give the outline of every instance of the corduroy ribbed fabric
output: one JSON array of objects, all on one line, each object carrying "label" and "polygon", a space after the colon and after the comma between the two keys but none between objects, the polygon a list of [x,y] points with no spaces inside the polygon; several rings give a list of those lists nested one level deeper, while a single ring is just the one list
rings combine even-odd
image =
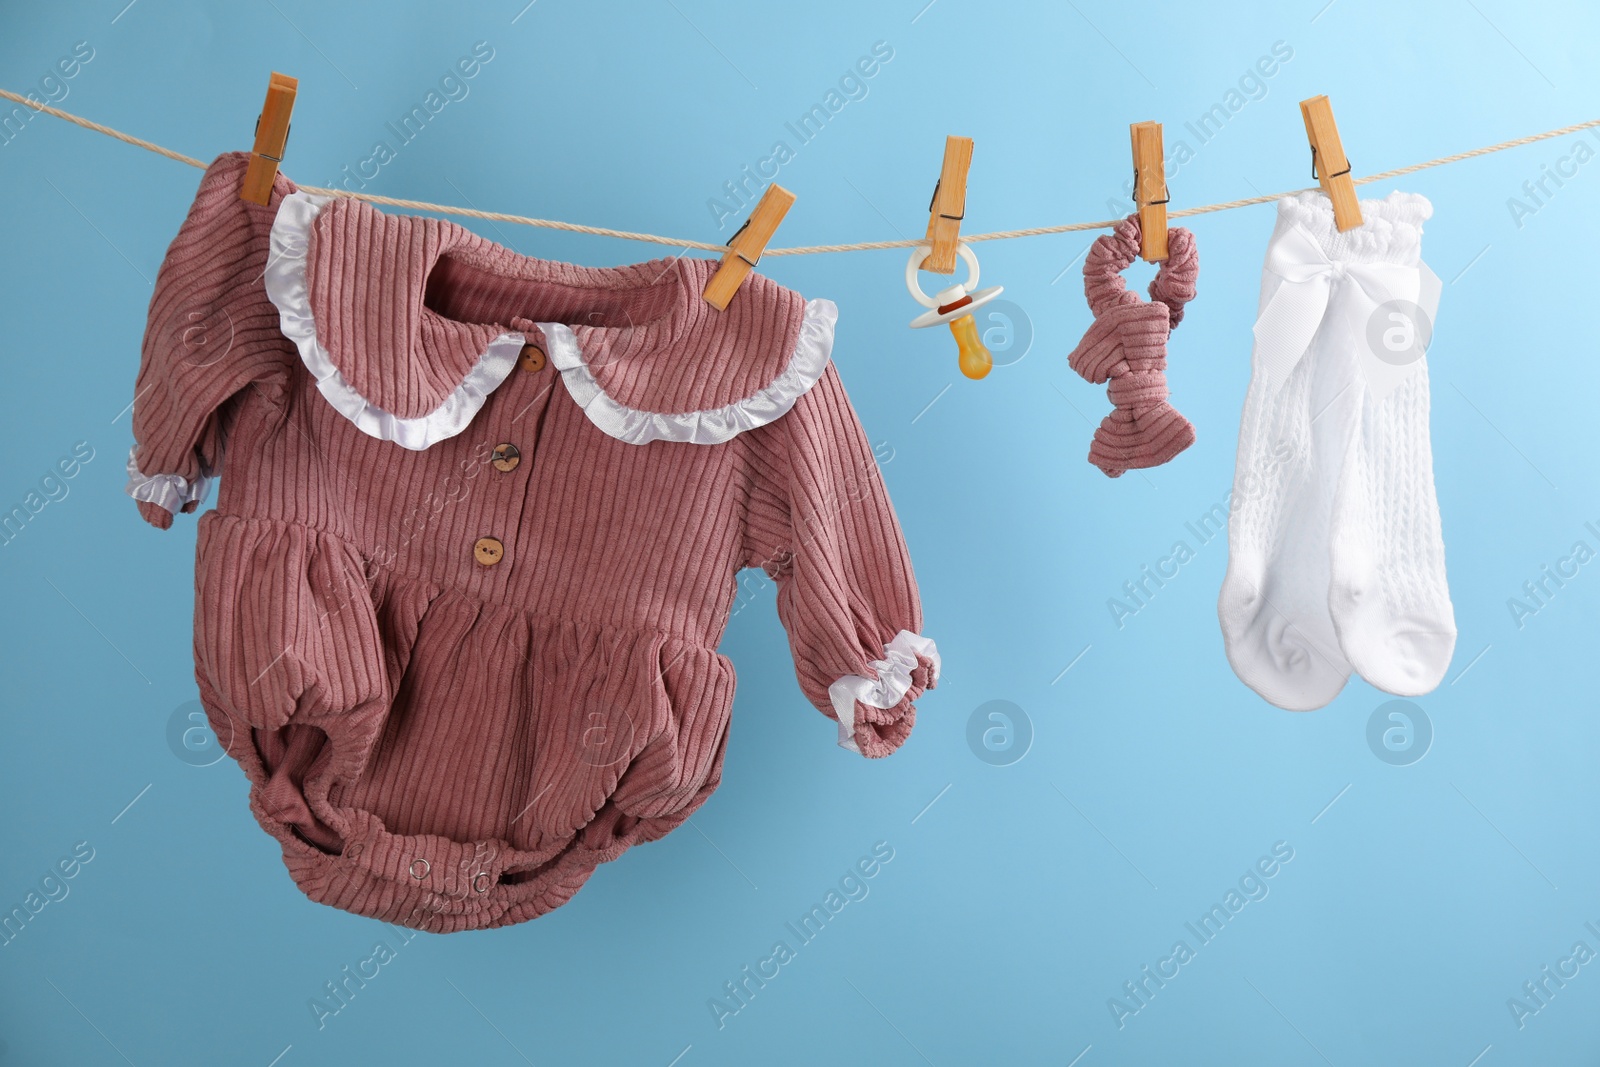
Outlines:
[{"label": "corduroy ribbed fabric", "polygon": [[1164,464],[1195,442],[1195,429],[1171,404],[1165,373],[1169,332],[1181,322],[1186,304],[1195,297],[1199,258],[1192,232],[1179,227],[1168,230],[1169,255],[1149,285],[1150,302],[1127,289],[1122,274],[1138,257],[1141,237],[1139,216],[1129,215],[1112,232],[1093,241],[1083,269],[1086,297],[1095,319],[1069,357],[1069,366],[1093,384],[1108,382],[1108,397],[1115,406],[1095,431],[1087,459],[1110,477],[1118,477],[1129,469],[1144,469]]},{"label": "corduroy ribbed fabric", "polygon": [[[722,442],[620,439],[569,394],[567,374],[585,374],[613,403],[670,422],[757,396],[799,363],[809,305],[795,292],[752,274],[725,313],[699,298],[716,262],[689,258],[593,269],[524,257],[442,219],[388,215],[346,198],[323,205],[305,237],[305,303],[346,391],[397,420],[428,418],[450,404],[496,340],[563,324],[581,352],[582,368],[539,359],[512,366],[461,428],[421,448],[380,438],[334,404],[285,330],[291,314],[269,290],[275,219],[296,187],[281,173],[265,207],[238,198],[247,153],[225,153],[212,163],[160,269],[149,311],[134,404],[133,482],[171,479],[179,498],[207,475],[221,475],[217,507],[199,516],[194,639],[197,685],[216,734],[250,778],[252,813],[281,844],[289,873],[313,901],[437,933],[531,920],[570,899],[598,864],[680,825],[719,784],[734,690],[733,664],[716,650],[733,606],[739,569],[759,566],[774,581],[802,692],[823,715],[842,720],[829,688],[847,678],[870,679],[840,742],[872,758],[892,753],[912,730],[915,700],[938,679],[938,654],[889,655],[923,624],[910,558],[870,445],[825,349],[799,394],[772,399]],[[140,498],[139,513],[161,529],[171,525],[170,510]],[[499,542],[490,563],[475,549],[484,537]]]}]

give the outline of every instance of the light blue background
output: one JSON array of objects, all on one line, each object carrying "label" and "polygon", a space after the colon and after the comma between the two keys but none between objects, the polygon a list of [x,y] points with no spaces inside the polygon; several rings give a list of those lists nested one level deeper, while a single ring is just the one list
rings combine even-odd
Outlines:
[{"label": "light blue background", "polygon": [[[801,699],[768,588],[733,619],[725,643],[740,680],[723,786],[686,828],[604,866],[565,908],[512,929],[415,938],[320,1030],[307,1002],[391,930],[305,900],[247,811],[244,776],[230,761],[194,768],[168,748],[168,718],[195,694],[191,653],[193,518],[163,534],[143,524],[123,494],[129,404],[152,277],[192,198],[200,172],[46,116],[2,146],[0,511],[17,504],[79,440],[95,457],[1,554],[0,905],[9,910],[80,840],[95,856],[0,955],[0,1064],[638,1063],[1131,1064],[1583,1064],[1600,1057],[1600,963],[1587,966],[1519,1029],[1506,1003],[1600,924],[1595,643],[1600,563],[1590,563],[1519,629],[1506,602],[1600,524],[1593,280],[1600,164],[1588,164],[1518,226],[1507,200],[1575,150],[1572,137],[1387,182],[1433,200],[1424,254],[1446,284],[1431,358],[1437,486],[1460,638],[1447,683],[1418,702],[1436,735],[1421,761],[1394,767],[1368,748],[1367,720],[1389,697],[1356,680],[1326,709],[1297,715],[1269,707],[1230,674],[1214,612],[1227,546],[1214,540],[1120,630],[1105,603],[1228,492],[1270,206],[1193,218],[1202,256],[1200,295],[1172,342],[1170,384],[1199,441],[1170,466],[1109,481],[1083,459],[1105,392],[1074,376],[1065,360],[1088,321],[1078,266],[1092,233],[981,245],[983,271],[1031,322],[1032,350],[980,383],[960,378],[944,331],[910,332],[901,251],[766,260],[763,271],[841,307],[836,361],[870,436],[893,447],[885,469],[947,672],[901,753],[870,763],[834,747],[834,727]],[[799,196],[778,245],[919,236],[946,133],[974,136],[969,232],[1105,218],[1129,175],[1128,122],[1163,120],[1169,148],[1279,40],[1294,54],[1172,180],[1173,208],[1303,187],[1311,175],[1297,100],[1330,93],[1357,173],[1371,173],[1597,116],[1596,12],[1577,2],[1018,3],[737,3],[720,0],[353,5],[112,0],[0,7],[0,85],[25,93],[82,39],[95,49],[61,106],[203,159],[247,147],[271,69],[301,79],[285,170],[301,184],[329,185],[481,39],[495,57],[368,188],[377,193],[710,240],[724,240],[706,201],[757,160],[879,40],[894,56],[780,175]],[[869,888],[719,1030],[709,1002],[880,840],[895,851]],[[1107,1005],[1280,840],[1295,858],[1121,1030]],[[506,225],[472,227],[522,253],[599,265],[652,258],[659,248]],[[1035,734],[1025,758],[996,768],[968,748],[968,717],[995,698],[1021,706]]]}]

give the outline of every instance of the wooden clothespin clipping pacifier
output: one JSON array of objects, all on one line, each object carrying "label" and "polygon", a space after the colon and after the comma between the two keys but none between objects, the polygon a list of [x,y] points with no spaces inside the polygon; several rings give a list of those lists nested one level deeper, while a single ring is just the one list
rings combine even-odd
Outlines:
[{"label": "wooden clothespin clipping pacifier", "polygon": [[1320,95],[1302,101],[1300,106],[1313,156],[1313,172],[1332,204],[1337,231],[1343,232],[1359,227],[1363,222],[1349,162],[1344,150],[1328,96]]},{"label": "wooden clothespin clipping pacifier", "polygon": [[964,216],[967,182],[974,142],[971,138],[948,136],[940,174],[929,207],[930,216],[925,239],[933,250],[922,259],[921,269],[942,274],[954,274],[961,221]]},{"label": "wooden clothespin clipping pacifier", "polygon": [[703,291],[703,298],[718,310],[726,310],[743,281],[755,266],[783,218],[796,199],[795,195],[777,184],[770,184],[747,220],[728,242],[728,251],[724,253],[720,265]]},{"label": "wooden clothespin clipping pacifier", "polygon": [[[979,274],[978,258],[967,243],[960,241],[960,226],[965,210],[967,178],[974,143],[970,138],[948,136],[940,176],[930,204],[930,217],[925,242],[913,248],[906,270],[907,289],[916,301],[931,310],[910,321],[911,328],[924,328],[941,323],[949,324],[958,346],[960,372],[972,379],[985,377],[993,367],[993,357],[981,341],[972,311],[1002,293],[1002,286],[976,291]],[[958,256],[969,268],[966,282],[947,287],[931,298],[921,289],[917,276],[919,270],[954,275]]]},{"label": "wooden clothespin clipping pacifier", "polygon": [[279,165],[284,155],[298,83],[298,78],[272,72],[263,108],[257,121],[251,158],[240,188],[241,199],[263,205],[268,205]]},{"label": "wooden clothespin clipping pacifier", "polygon": [[1162,127],[1160,123],[1148,121],[1131,124],[1130,129],[1135,178],[1134,198],[1140,222],[1140,256],[1147,262],[1165,261],[1168,257],[1167,203],[1169,199],[1165,177]]}]

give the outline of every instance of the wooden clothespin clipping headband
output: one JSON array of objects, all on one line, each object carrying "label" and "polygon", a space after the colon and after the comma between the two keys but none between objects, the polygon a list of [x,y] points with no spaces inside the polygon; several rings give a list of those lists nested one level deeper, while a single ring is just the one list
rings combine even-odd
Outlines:
[{"label": "wooden clothespin clipping headband", "polygon": [[273,71],[262,111],[257,121],[254,144],[249,164],[241,186],[240,195],[242,199],[263,205],[268,205],[279,165],[283,159],[292,112],[297,92],[298,79]]},{"label": "wooden clothespin clipping headband", "polygon": [[1148,121],[1131,124],[1130,129],[1135,178],[1134,198],[1140,222],[1140,255],[1146,262],[1158,262],[1168,259],[1167,203],[1169,199],[1165,177],[1162,127],[1160,123]]},{"label": "wooden clothespin clipping headband", "polygon": [[763,251],[796,198],[794,194],[776,184],[771,184],[766,190],[749,217],[728,243],[728,251],[724,253],[720,265],[709,281],[703,293],[703,299],[719,310],[725,310],[745,279],[758,262]]},{"label": "wooden clothespin clipping headband", "polygon": [[1321,187],[1332,203],[1337,231],[1343,232],[1359,227],[1363,221],[1348,159],[1344,150],[1328,96],[1320,95],[1302,101],[1300,105],[1313,157],[1313,172]]},{"label": "wooden clothespin clipping headband", "polygon": [[968,178],[974,143],[972,138],[947,135],[941,171],[929,207],[930,216],[925,241],[932,246],[932,252],[926,256],[919,269],[942,274],[954,274],[956,266],[961,223],[964,216]]}]

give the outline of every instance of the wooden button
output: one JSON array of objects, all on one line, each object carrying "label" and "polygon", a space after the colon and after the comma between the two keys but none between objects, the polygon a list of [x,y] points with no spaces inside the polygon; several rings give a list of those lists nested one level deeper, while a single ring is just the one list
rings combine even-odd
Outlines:
[{"label": "wooden button", "polygon": [[482,537],[475,542],[474,553],[477,562],[485,566],[491,566],[500,562],[504,554],[504,547],[501,541],[492,537]]},{"label": "wooden button", "polygon": [[502,443],[495,446],[492,452],[492,465],[501,472],[509,472],[515,469],[520,461],[520,451],[514,444]]},{"label": "wooden button", "polygon": [[546,364],[546,354],[540,346],[532,342],[527,342],[522,347],[520,357],[521,366],[524,370],[534,372],[542,370]]}]

